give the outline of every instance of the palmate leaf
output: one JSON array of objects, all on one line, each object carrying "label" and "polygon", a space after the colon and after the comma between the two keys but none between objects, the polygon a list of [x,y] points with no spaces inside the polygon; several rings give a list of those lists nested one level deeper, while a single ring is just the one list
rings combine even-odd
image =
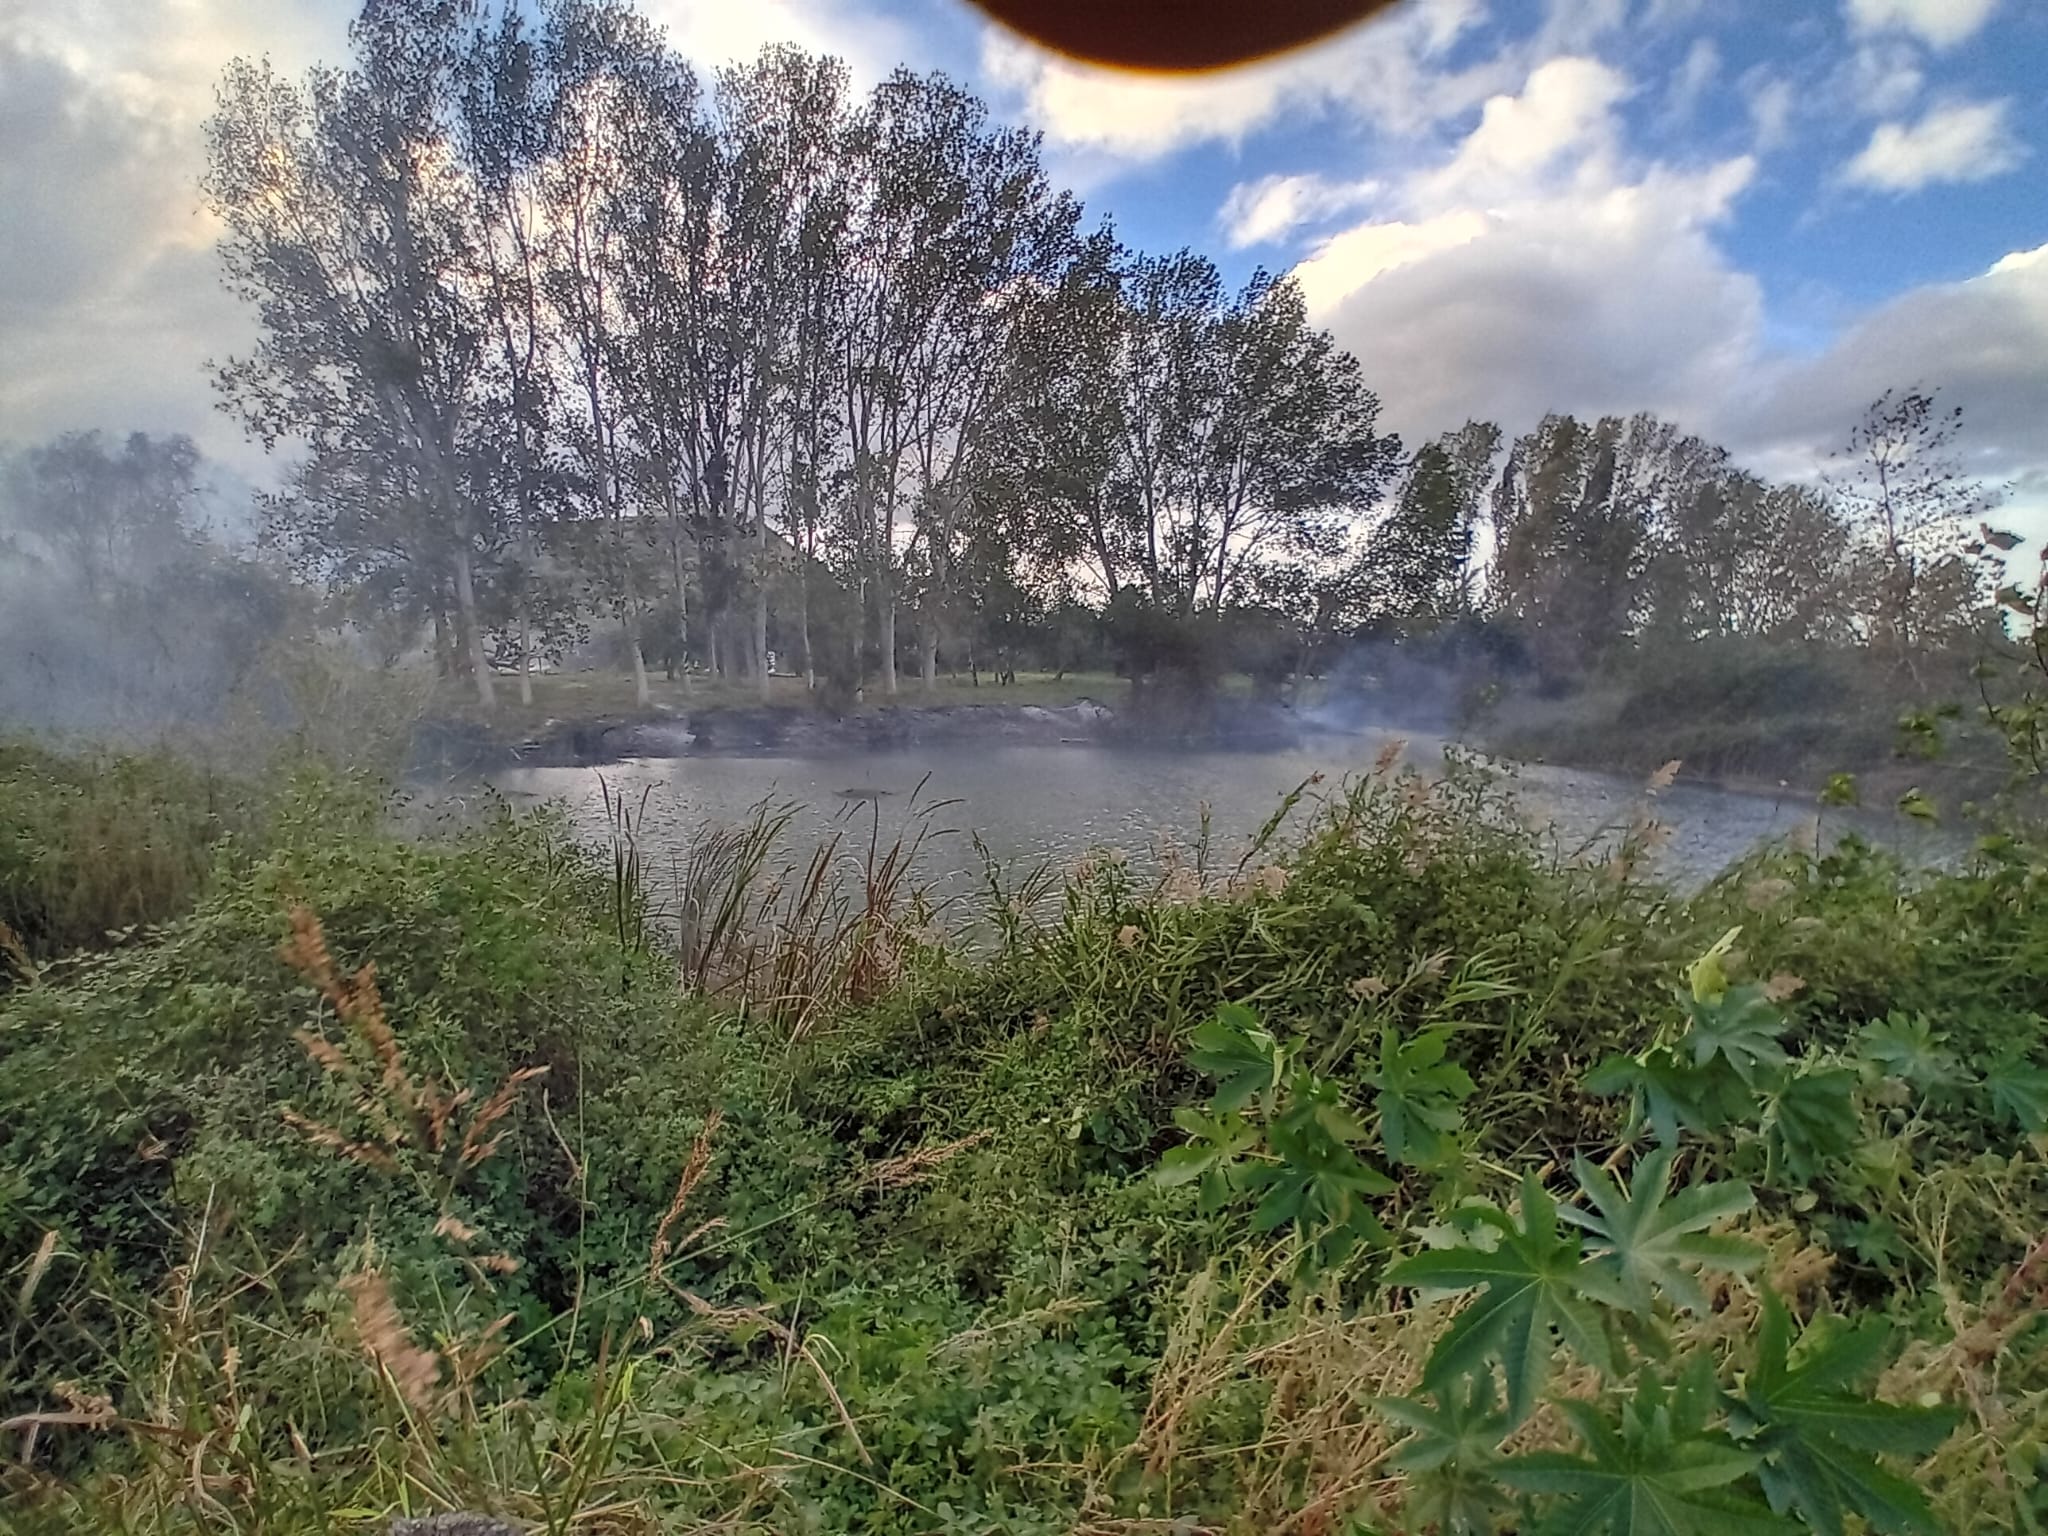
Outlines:
[{"label": "palmate leaf", "polygon": [[1382,1142],[1391,1161],[1415,1167],[1433,1167],[1446,1161],[1456,1149],[1453,1138],[1461,1123],[1460,1103],[1475,1090],[1472,1078],[1461,1066],[1446,1060],[1449,1032],[1443,1029],[1430,1029],[1405,1042],[1394,1028],[1381,1029],[1379,1066],[1365,1081],[1377,1089],[1375,1105],[1380,1117]]},{"label": "palmate leaf", "polygon": [[1829,1166],[1846,1160],[1854,1150],[1860,1129],[1854,1098],[1857,1075],[1846,1067],[1820,1067],[1790,1075],[1765,1100],[1765,1128],[1768,1143],[1778,1164],[1797,1182],[1810,1182]]},{"label": "palmate leaf", "polygon": [[1797,1510],[1810,1527],[1831,1536],[1844,1536],[1846,1511],[1854,1511],[1887,1536],[1939,1536],[1939,1529],[1918,1487],[1876,1462],[1876,1453],[1920,1456],[1932,1451],[1952,1431],[1959,1416],[1952,1410],[1912,1408],[1878,1403],[1850,1389],[1879,1368],[1887,1351],[1887,1329],[1876,1322],[1819,1333],[1810,1328],[1794,1363],[1790,1315],[1775,1295],[1765,1291],[1756,1365],[1730,1403],[1730,1422],[1743,1441],[1765,1457],[1758,1473],[1775,1508]]},{"label": "palmate leaf", "polygon": [[1239,1159],[1260,1144],[1260,1132],[1236,1112],[1209,1116],[1193,1108],[1183,1108],[1175,1112],[1174,1122],[1189,1135],[1190,1141],[1163,1154],[1154,1175],[1157,1182],[1168,1187],[1200,1181],[1201,1205],[1206,1212],[1218,1209],[1229,1199],[1231,1175],[1239,1168]]},{"label": "palmate leaf", "polygon": [[1241,1004],[1221,1004],[1215,1016],[1192,1031],[1189,1063],[1198,1070],[1219,1080],[1211,1104],[1219,1112],[1235,1111],[1276,1084],[1283,1066],[1281,1049],[1272,1035],[1260,1026],[1256,1013]]},{"label": "palmate leaf", "polygon": [[1884,1019],[1867,1022],[1857,1034],[1858,1056],[1924,1093],[1963,1082],[1966,1077],[1953,1054],[1942,1047],[1948,1036],[1935,1032],[1924,1017],[1893,1014]]},{"label": "palmate leaf", "polygon": [[1504,1414],[1499,1411],[1494,1376],[1488,1372],[1469,1378],[1463,1390],[1437,1396],[1434,1405],[1413,1397],[1380,1399],[1374,1404],[1383,1417],[1412,1433],[1388,1455],[1390,1464],[1407,1475],[1410,1489],[1403,1513],[1409,1522],[1457,1536],[1492,1536],[1506,1502],[1497,1474],[1499,1444],[1510,1429]]},{"label": "palmate leaf", "polygon": [[2035,1066],[2020,1056],[2008,1056],[1993,1065],[1986,1073],[1984,1080],[1995,1114],[2030,1136],[2048,1129],[2048,1071]]},{"label": "palmate leaf", "polygon": [[1560,1216],[1589,1233],[1594,1268],[1613,1283],[1614,1302],[1640,1315],[1650,1312],[1654,1294],[1690,1311],[1704,1313],[1709,1301],[1692,1271],[1698,1267],[1747,1273],[1761,1262],[1764,1252],[1754,1244],[1709,1232],[1715,1224],[1752,1209],[1755,1200],[1748,1186],[1737,1183],[1698,1183],[1672,1196],[1667,1191],[1674,1151],[1664,1146],[1643,1157],[1626,1189],[1584,1157],[1574,1160],[1579,1183],[1596,1209],[1564,1207]]},{"label": "palmate leaf", "polygon": [[1711,1134],[1754,1114],[1753,1091],[1722,1062],[1703,1068],[1692,1065],[1669,1046],[1655,1046],[1637,1056],[1611,1056],[1599,1064],[1584,1080],[1587,1091],[1598,1096],[1629,1095],[1660,1141],[1675,1142],[1684,1128]]},{"label": "palmate leaf", "polygon": [[1758,1468],[1759,1457],[1704,1429],[1700,1385],[1673,1389],[1645,1380],[1612,1424],[1590,1403],[1569,1401],[1558,1404],[1585,1445],[1584,1457],[1542,1452],[1500,1462],[1499,1478],[1524,1492],[1563,1500],[1540,1517],[1533,1536],[1795,1536],[1802,1528],[1733,1488]]},{"label": "palmate leaf", "polygon": [[1421,1253],[1390,1268],[1388,1283],[1444,1291],[1484,1288],[1454,1320],[1424,1367],[1424,1387],[1442,1396],[1456,1380],[1489,1370],[1489,1357],[1498,1351],[1504,1365],[1510,1421],[1519,1424],[1527,1417],[1544,1382],[1559,1336],[1580,1358],[1607,1376],[1614,1367],[1607,1333],[1586,1288],[1603,1289],[1600,1275],[1581,1256],[1579,1240],[1559,1228],[1556,1202],[1532,1175],[1523,1177],[1519,1220],[1492,1207],[1474,1206],[1469,1215],[1499,1233],[1499,1245],[1491,1252],[1468,1248]]},{"label": "palmate leaf", "polygon": [[1289,1085],[1288,1104],[1267,1129],[1267,1144],[1278,1160],[1248,1168],[1243,1179],[1247,1187],[1266,1191],[1253,1217],[1254,1230],[1270,1231],[1292,1221],[1314,1244],[1314,1256],[1324,1264],[1335,1262],[1359,1243],[1383,1244],[1391,1240],[1371,1204],[1372,1198],[1394,1192],[1395,1182],[1359,1158],[1352,1146],[1365,1137],[1365,1128],[1344,1105],[1337,1085],[1300,1073]]},{"label": "palmate leaf", "polygon": [[1787,1025],[1782,1012],[1770,1002],[1761,984],[1748,983],[1707,999],[1694,998],[1689,1002],[1690,1026],[1678,1045],[1695,1067],[1706,1068],[1718,1060],[1726,1064],[1744,1083],[1754,1086],[1768,1070],[1782,1065],[1788,1060],[1779,1040]]}]

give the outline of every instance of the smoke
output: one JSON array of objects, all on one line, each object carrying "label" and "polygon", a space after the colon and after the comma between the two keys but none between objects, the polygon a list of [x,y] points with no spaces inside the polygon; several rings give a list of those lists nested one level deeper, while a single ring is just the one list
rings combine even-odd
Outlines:
[{"label": "smoke", "polygon": [[1321,669],[1326,684],[1321,702],[1304,712],[1304,718],[1320,728],[1350,731],[1388,728],[1442,735],[1461,734],[1506,691],[1528,685],[1533,673],[1521,642],[1510,632],[1476,617],[1455,621],[1428,633],[1367,635],[1349,640]]},{"label": "smoke", "polygon": [[176,440],[132,439],[111,451],[93,434],[76,434],[0,461],[0,728],[120,740],[153,739],[179,727],[216,728],[252,692],[266,660],[286,637],[302,628],[304,603],[291,585],[244,551],[225,545],[207,525],[247,528],[247,516],[202,493],[196,455]]}]

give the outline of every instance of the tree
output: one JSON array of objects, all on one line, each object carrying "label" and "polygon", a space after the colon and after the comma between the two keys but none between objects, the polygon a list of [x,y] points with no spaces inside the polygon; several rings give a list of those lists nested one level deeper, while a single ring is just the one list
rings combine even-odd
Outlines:
[{"label": "tree", "polygon": [[1632,632],[1650,535],[1651,505],[1645,489],[1643,444],[1654,435],[1642,417],[1634,426],[1611,416],[1588,428],[1570,416],[1551,415],[1512,446],[1491,506],[1496,546],[1490,592],[1497,612],[1526,630],[1536,662],[1552,679],[1577,675]]},{"label": "tree", "polygon": [[137,571],[149,571],[185,553],[191,540],[190,512],[199,494],[197,448],[184,434],[154,440],[145,433],[129,434],[117,452],[110,452],[98,431],[70,433],[26,451],[7,475],[5,512],[26,557],[51,566],[57,578],[95,603],[117,601],[125,580]]},{"label": "tree", "polygon": [[617,618],[641,706],[650,699],[641,627],[650,601],[652,551],[628,459],[630,365],[625,359],[626,316],[621,293],[623,226],[618,197],[641,173],[636,151],[651,138],[653,123],[690,125],[696,110],[696,82],[647,22],[624,7],[570,0],[551,11],[549,44],[556,85],[542,186],[547,241],[542,254],[543,285],[556,318],[565,380],[560,431],[574,469],[568,483],[594,534],[582,543],[597,593]]},{"label": "tree", "polygon": [[474,442],[488,337],[479,272],[475,186],[451,152],[463,9],[457,0],[372,0],[351,28],[352,70],[315,69],[301,88],[280,80],[266,64],[237,61],[228,68],[207,133],[206,196],[225,229],[219,249],[229,287],[256,308],[263,332],[254,351],[216,372],[224,403],[267,448],[294,437],[310,450],[289,494],[277,503],[280,531],[337,575],[395,558],[414,567],[405,582],[440,614],[444,589],[454,604],[458,643],[483,704],[495,698],[478,609],[478,568],[497,552],[499,528],[464,473]]},{"label": "tree", "polygon": [[1951,573],[1964,567],[1958,552],[1976,520],[1996,504],[1997,496],[1965,471],[1956,445],[1963,424],[1961,407],[1941,408],[1934,391],[1890,389],[1871,404],[1836,457],[1828,482],[1841,515],[1864,543],[1866,579],[1859,584],[1863,619],[1872,644],[1888,652],[1908,673],[1915,669],[1915,652],[1943,621],[1943,611],[1927,612],[1922,588],[1932,567],[1940,564]]},{"label": "tree", "polygon": [[1469,422],[1460,431],[1428,443],[1415,455],[1392,512],[1373,532],[1364,547],[1362,578],[1367,592],[1366,603],[1374,620],[1444,620],[1465,606],[1474,529],[1499,449],[1500,430],[1491,423]]},{"label": "tree", "polygon": [[1131,493],[1115,369],[1125,321],[1117,269],[1126,256],[1107,225],[1076,244],[1056,282],[1036,294],[1020,318],[1003,399],[1004,419],[991,433],[991,476],[1020,506],[1015,542],[1055,569],[1081,569],[1104,602],[1114,602],[1126,581],[1139,573],[1119,500]]},{"label": "tree", "polygon": [[1757,477],[1724,465],[1713,475],[1687,487],[1673,499],[1654,536],[1655,549],[1645,579],[1650,604],[1649,628],[1684,639],[1729,635],[1785,641],[1848,640],[1843,603],[1849,534],[1828,498],[1804,486],[1769,486]]},{"label": "tree", "polygon": [[476,468],[477,494],[495,501],[508,545],[499,570],[522,706],[531,704],[533,664],[578,633],[575,582],[550,547],[554,519],[548,509],[561,503],[563,478],[555,459],[553,427],[558,409],[556,334],[544,287],[542,257],[546,243],[545,178],[560,81],[547,35],[535,36],[524,14],[515,9],[476,29],[462,60],[457,145],[478,190],[478,252],[491,338],[478,417],[484,448]]},{"label": "tree", "polygon": [[144,729],[213,718],[228,704],[296,614],[290,587],[245,554],[225,547],[204,528],[198,509],[208,493],[206,466],[190,438],[134,433],[112,446],[98,432],[76,432],[36,445],[0,463],[0,642],[11,662],[0,680],[0,717],[40,726]]}]

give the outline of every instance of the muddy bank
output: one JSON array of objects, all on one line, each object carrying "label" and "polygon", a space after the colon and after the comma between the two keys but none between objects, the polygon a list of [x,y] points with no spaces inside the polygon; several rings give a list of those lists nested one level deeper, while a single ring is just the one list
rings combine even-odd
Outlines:
[{"label": "muddy bank", "polygon": [[414,735],[414,771],[485,772],[509,766],[582,766],[639,758],[764,754],[805,758],[950,743],[1184,746],[1211,749],[1276,750],[1299,744],[1325,728],[1285,707],[1256,700],[1212,700],[1198,712],[1116,709],[1084,699],[1063,707],[998,704],[885,706],[842,715],[802,708],[723,706],[697,711],[553,721],[524,739],[509,740],[472,721],[424,721]]}]

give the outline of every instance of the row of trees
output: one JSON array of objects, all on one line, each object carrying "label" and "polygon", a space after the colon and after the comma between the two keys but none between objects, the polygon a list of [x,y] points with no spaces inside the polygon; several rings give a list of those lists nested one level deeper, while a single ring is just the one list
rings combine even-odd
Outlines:
[{"label": "row of trees", "polygon": [[1723,636],[1869,646],[1909,671],[1919,656],[1981,635],[1991,615],[1986,570],[1963,547],[1995,497],[1966,471],[1955,449],[1961,414],[1917,390],[1889,393],[1873,403],[1817,485],[1771,485],[1734,464],[1726,450],[1647,415],[1586,422],[1552,415],[1512,446],[1489,498],[1495,550],[1489,574],[1489,606],[1527,635],[1538,666],[1554,676],[1580,674],[1618,644],[1634,638],[1696,639]]},{"label": "row of trees", "polygon": [[209,194],[224,223],[229,279],[260,311],[262,344],[218,375],[226,401],[266,443],[299,439],[311,450],[275,509],[277,525],[306,560],[391,609],[446,618],[487,701],[494,637],[523,662],[557,644],[575,615],[595,608],[616,619],[644,678],[644,636],[659,613],[697,635],[713,669],[762,674],[778,572],[793,574],[795,645],[810,666],[810,588],[824,575],[856,590],[885,688],[895,689],[899,615],[909,612],[924,676],[997,572],[1058,584],[1089,563],[1110,594],[1135,581],[1166,607],[1217,606],[1254,587],[1276,562],[1335,553],[1346,515],[1373,502],[1396,458],[1355,360],[1310,326],[1295,286],[1262,276],[1233,294],[1203,257],[1147,258],[1081,229],[1079,204],[1047,182],[1035,136],[990,123],[983,104],[944,78],[900,72],[857,101],[838,62],[780,48],[718,75],[707,92],[643,19],[608,0],[559,0],[535,23],[511,5],[480,22],[465,4],[372,2],[353,29],[355,64],[291,85],[258,63],[231,68],[211,128]]},{"label": "row of trees", "polygon": [[293,84],[254,62],[230,68],[211,127],[207,192],[225,227],[225,270],[263,322],[258,348],[218,370],[223,400],[261,440],[307,448],[270,520],[299,563],[415,634],[431,623],[489,703],[495,668],[529,672],[599,619],[615,634],[644,692],[649,651],[762,681],[770,651],[895,692],[901,656],[931,682],[942,654],[1057,647],[1078,612],[1104,613],[1136,666],[1165,666],[1196,632],[1291,633],[1297,668],[1329,637],[1488,610],[1521,630],[1546,672],[1581,671],[1623,638],[1649,631],[1927,644],[1981,607],[1960,562],[1929,562],[1924,537],[1970,511],[1944,456],[1954,425],[1919,394],[1881,401],[1851,447],[1857,468],[1831,489],[1765,486],[1712,446],[1654,419],[1548,420],[1507,447],[1497,426],[1474,422],[1409,454],[1386,433],[1359,361],[1311,324],[1296,284],[1261,273],[1234,290],[1203,255],[1133,252],[1048,180],[1035,136],[992,122],[982,102],[941,76],[899,72],[857,97],[840,62],[777,47],[702,84],[647,22],[616,0],[480,7],[468,0],[370,0],[352,31],[353,62]]}]

